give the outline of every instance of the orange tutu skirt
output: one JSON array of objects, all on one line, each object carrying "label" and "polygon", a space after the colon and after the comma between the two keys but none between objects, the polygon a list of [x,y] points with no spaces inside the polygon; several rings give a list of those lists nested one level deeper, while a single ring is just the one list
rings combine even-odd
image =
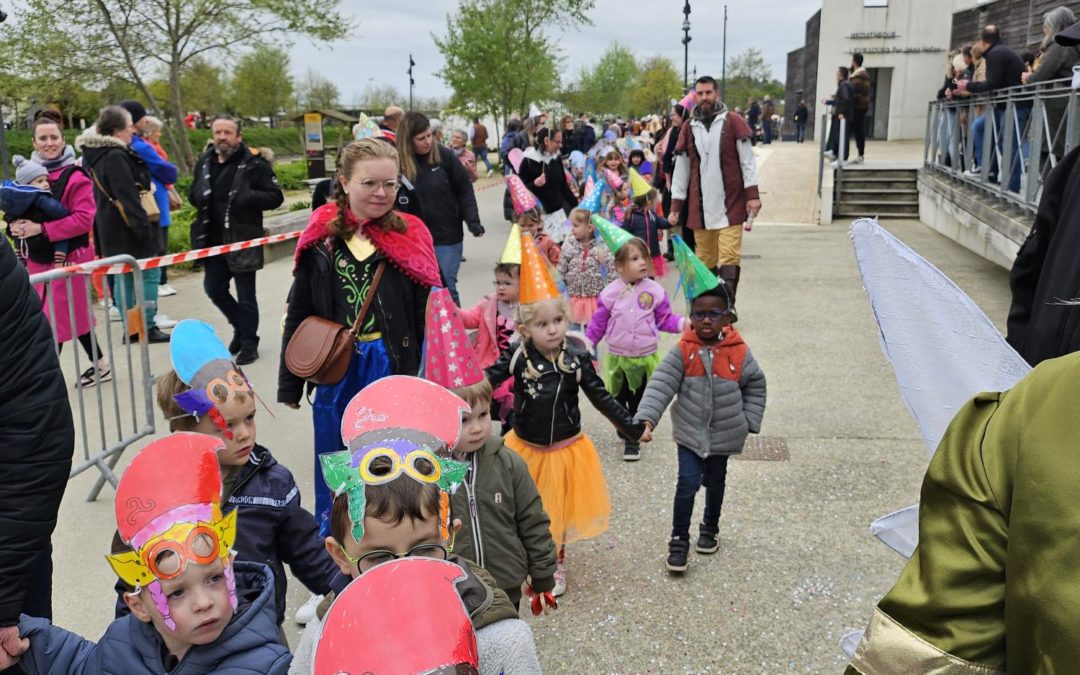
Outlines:
[{"label": "orange tutu skirt", "polygon": [[598,306],[598,296],[570,296],[571,314],[571,319],[573,323],[587,325],[597,310]]},{"label": "orange tutu skirt", "polygon": [[544,448],[524,442],[514,431],[509,431],[503,442],[525,460],[551,522],[551,533],[557,548],[565,544],[596,537],[608,529],[611,507],[609,495],[596,448],[585,433],[552,448]]}]

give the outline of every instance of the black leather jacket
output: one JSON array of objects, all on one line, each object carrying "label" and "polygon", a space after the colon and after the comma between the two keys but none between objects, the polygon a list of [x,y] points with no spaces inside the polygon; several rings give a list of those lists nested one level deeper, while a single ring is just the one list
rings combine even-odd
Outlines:
[{"label": "black leather jacket", "polygon": [[[573,437],[582,431],[578,397],[579,388],[598,410],[629,438],[638,439],[644,432],[644,424],[635,421],[625,408],[610,395],[594,368],[591,356],[582,342],[575,337],[566,337],[563,361],[570,372],[564,372],[556,365],[542,356],[531,344],[511,346],[502,352],[498,361],[485,371],[494,388],[510,377],[514,376],[514,430],[521,439],[531,444],[546,447]],[[532,364],[539,376],[536,380],[527,375],[527,363]]]}]

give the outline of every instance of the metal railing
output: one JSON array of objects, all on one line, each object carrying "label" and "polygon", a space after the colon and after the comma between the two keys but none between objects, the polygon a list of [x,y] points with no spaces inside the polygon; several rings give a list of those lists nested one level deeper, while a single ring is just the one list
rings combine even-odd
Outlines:
[{"label": "metal railing", "polygon": [[[88,496],[87,501],[95,500],[106,481],[116,487],[118,481],[113,470],[125,449],[140,439],[155,433],[153,386],[148,346],[144,331],[138,343],[128,339],[128,332],[138,330],[133,319],[137,314],[147,329],[142,281],[143,275],[132,256],[122,255],[99,260],[74,268],[63,268],[31,275],[30,281],[39,292],[53,335],[54,348],[61,357],[61,366],[74,390],[70,396],[78,442],[82,447],[81,461],[76,460],[69,477],[72,478],[95,466],[100,472]],[[97,321],[96,303],[92,293],[91,270],[119,263],[133,264],[134,303],[128,303],[128,292],[122,274],[103,277],[112,282],[102,284],[105,297],[103,307],[109,307],[109,287],[115,287],[115,303],[124,316],[117,336],[111,325],[108,311],[103,312],[103,320]],[[81,346],[75,338],[79,325],[88,325],[92,354],[101,353],[107,361],[111,380],[87,385],[80,380],[85,366],[97,367],[96,359],[83,354]],[[72,339],[61,346],[57,340],[57,325],[60,320],[68,322]],[[81,309],[85,316],[76,316]]]},{"label": "metal railing", "polygon": [[928,108],[923,165],[1030,212],[1036,212],[1046,174],[1080,141],[1080,102],[1069,78],[999,90],[989,95],[974,95],[931,102]]}]

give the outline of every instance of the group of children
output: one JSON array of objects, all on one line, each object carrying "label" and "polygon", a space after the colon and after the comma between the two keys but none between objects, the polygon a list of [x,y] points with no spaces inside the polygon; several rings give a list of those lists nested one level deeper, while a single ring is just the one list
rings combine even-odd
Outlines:
[{"label": "group of children", "polygon": [[[329,537],[321,537],[314,517],[301,507],[295,479],[256,439],[254,389],[209,324],[181,321],[170,337],[173,370],[158,381],[158,401],[174,433],[142,449],[122,477],[116,500],[117,531],[109,560],[119,577],[117,619],[96,645],[39,619],[24,618],[19,632],[31,642],[21,666],[28,672],[336,673],[343,657],[356,672],[372,670],[379,649],[349,642],[348,612],[334,610],[354,579],[367,577],[375,587],[409,575],[368,574],[413,559],[445,561],[433,574],[448,574],[473,631],[442,663],[471,664],[480,673],[532,673],[540,670],[530,628],[517,617],[522,598],[536,615],[552,612],[566,589],[565,544],[597,536],[607,530],[611,502],[597,450],[582,428],[581,393],[612,423],[625,442],[624,459],[636,460],[670,402],[679,467],[667,568],[675,574],[687,570],[690,519],[697,490],[706,487],[706,510],[695,549],[715,553],[728,456],[740,452],[748,433],[759,431],[765,403],[765,377],[733,325],[732,305],[724,286],[676,236],[672,242],[689,308],[688,319],[676,314],[655,275],[651,245],[593,211],[598,185],[571,215],[571,236],[560,246],[539,230],[539,218],[510,177],[518,217],[495,273],[495,292],[469,311],[458,309],[445,289],[432,289],[426,309],[424,379],[391,375],[365,387],[348,404],[342,425],[343,451],[321,455],[321,477],[334,493]],[[285,608],[285,565],[321,602],[292,654],[281,629]],[[410,645],[393,632],[413,630],[435,601],[417,589],[411,625],[385,627],[379,645]],[[659,332],[679,333],[678,345],[660,359]],[[600,341],[609,345],[600,377],[593,357]],[[553,262],[566,286],[564,294],[553,277]],[[371,592],[369,602],[402,594]],[[502,420],[502,436],[493,432],[493,414]],[[604,271],[611,265],[617,277],[605,284]],[[641,220],[647,236],[653,221],[646,214]]]}]

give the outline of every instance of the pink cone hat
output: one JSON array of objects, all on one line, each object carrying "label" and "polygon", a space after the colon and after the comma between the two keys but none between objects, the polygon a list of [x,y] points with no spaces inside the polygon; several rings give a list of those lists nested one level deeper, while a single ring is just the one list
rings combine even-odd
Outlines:
[{"label": "pink cone hat", "polygon": [[622,187],[623,181],[617,173],[610,169],[605,169],[605,175],[607,182],[611,189],[616,190]]},{"label": "pink cone hat", "polygon": [[477,362],[474,352],[449,291],[445,287],[431,290],[428,302],[425,332],[425,350],[424,375],[426,379],[449,389],[475,384],[485,377]]},{"label": "pink cone hat", "polygon": [[537,198],[528,190],[518,175],[512,174],[507,177],[507,183],[511,196],[515,215],[523,213],[538,206]]}]

